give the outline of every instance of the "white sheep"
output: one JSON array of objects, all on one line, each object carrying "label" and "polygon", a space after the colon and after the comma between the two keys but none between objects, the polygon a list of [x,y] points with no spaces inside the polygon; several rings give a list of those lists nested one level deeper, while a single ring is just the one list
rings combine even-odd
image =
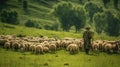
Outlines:
[{"label": "white sheep", "polygon": [[7,41],[6,43],[5,41],[4,48],[9,49],[10,49],[10,45],[11,45],[9,41]]},{"label": "white sheep", "polygon": [[67,46],[66,50],[67,48],[67,52],[68,51],[73,54],[78,53],[79,49],[79,46],[78,48],[77,44],[69,44],[71,45]]},{"label": "white sheep", "polygon": [[56,50],[56,45],[54,44],[50,44],[49,49],[50,51],[55,52]]},{"label": "white sheep", "polygon": [[13,43],[12,41],[12,46],[13,50],[18,50],[20,48],[20,44],[16,41],[14,41]]},{"label": "white sheep", "polygon": [[49,48],[47,47],[43,47],[43,50],[45,53],[49,52]]},{"label": "white sheep", "polygon": [[35,53],[38,54],[42,54],[43,53],[43,49],[42,45],[37,45],[35,48]]},{"label": "white sheep", "polygon": [[31,53],[35,53],[36,45],[30,45],[30,50],[33,52]]},{"label": "white sheep", "polygon": [[4,46],[5,42],[9,41],[6,39],[0,39],[0,46]]}]

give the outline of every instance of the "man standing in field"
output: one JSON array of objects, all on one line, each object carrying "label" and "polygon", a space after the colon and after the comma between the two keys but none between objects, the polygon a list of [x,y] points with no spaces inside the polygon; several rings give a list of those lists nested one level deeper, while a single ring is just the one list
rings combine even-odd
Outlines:
[{"label": "man standing in field", "polygon": [[89,51],[91,47],[91,42],[93,37],[93,33],[94,32],[90,31],[90,27],[87,27],[85,28],[86,30],[83,34],[84,45],[84,49],[87,55],[88,53],[89,55]]}]

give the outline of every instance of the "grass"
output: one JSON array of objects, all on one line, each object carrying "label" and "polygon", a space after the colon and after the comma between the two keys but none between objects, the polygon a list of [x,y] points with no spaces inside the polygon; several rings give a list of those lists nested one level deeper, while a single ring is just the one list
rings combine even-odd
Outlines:
[{"label": "grass", "polygon": [[84,52],[80,52],[77,54],[73,55],[69,54],[70,53],[64,50],[60,50],[58,51],[54,54],[46,53],[47,54],[38,55],[32,54],[29,52],[25,52],[24,54],[22,53],[10,50],[8,51],[2,48],[0,48],[0,67],[118,67],[120,66],[119,61],[120,63],[119,57],[120,59],[120,55],[119,54],[115,54],[109,55],[105,53],[101,53],[97,56],[90,55],[86,55]]},{"label": "grass", "polygon": [[[40,36],[41,35],[51,37],[63,38],[66,37],[78,38],[82,38],[82,34],[83,32],[76,33],[74,32],[70,32],[58,31],[46,30],[42,29],[30,28],[22,26],[10,25],[11,24],[0,23],[0,35],[19,35],[34,36]],[[94,38],[94,40],[98,39],[107,40],[119,40],[120,38],[120,36],[116,37],[108,36],[104,34],[100,35],[95,33]]]}]

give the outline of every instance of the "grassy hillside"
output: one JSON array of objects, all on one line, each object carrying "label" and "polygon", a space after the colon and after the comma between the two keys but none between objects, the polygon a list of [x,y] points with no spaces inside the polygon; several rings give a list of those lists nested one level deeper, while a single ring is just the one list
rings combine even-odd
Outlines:
[{"label": "grassy hillside", "polygon": [[[0,23],[0,35],[15,35],[20,36],[18,35],[32,36],[42,36],[40,35],[51,37],[63,38],[66,37],[78,38],[82,38],[82,36],[83,32],[76,33],[74,32],[69,32],[57,31],[47,30],[41,29],[31,28],[23,26],[9,25],[11,24]],[[120,39],[120,35],[119,37],[111,37],[104,34],[98,35],[100,34],[95,33],[94,38],[95,39],[103,39],[112,40],[116,40]]]},{"label": "grassy hillside", "polygon": [[[55,5],[60,2],[63,1],[70,1],[74,3],[75,4],[81,4],[78,1],[80,0],[66,0],[54,1],[50,1],[40,0],[38,3],[37,0],[28,0],[28,9],[26,12],[23,8],[23,6],[22,1],[21,3],[17,1],[19,0],[8,0],[7,5],[8,6],[4,8],[9,8],[18,12],[18,18],[20,22],[20,25],[16,26],[15,25],[5,24],[0,22],[0,34],[5,34],[3,35],[9,34],[16,35],[20,35],[20,34],[28,36],[38,36],[42,35],[50,37],[56,37],[60,38],[69,37],[78,38],[82,38],[82,35],[83,31],[82,29],[79,33],[75,33],[74,31],[74,27],[71,28],[70,32],[65,32],[61,31],[61,29],[58,31],[57,32],[55,31],[41,29],[31,28],[25,27],[24,24],[27,20],[34,20],[35,23],[40,23],[40,25],[42,28],[46,25],[51,26],[55,24],[56,22],[60,22],[51,14],[51,12],[53,9],[54,5]],[[95,33],[95,39],[103,39],[116,40],[120,38],[120,36],[118,37],[110,37],[104,34],[100,35]],[[115,10],[114,5],[113,7],[113,2],[111,2],[107,4],[108,8],[108,9],[112,9]],[[98,4],[103,6],[102,0],[90,0],[93,1]],[[85,3],[88,0],[84,0]],[[118,6],[120,6],[120,4],[119,4]],[[120,3],[120,0],[119,2]],[[94,27],[93,28],[94,30]]]},{"label": "grassy hillside", "polygon": [[[7,8],[9,8],[13,10],[16,10],[18,12],[19,16],[20,24],[24,25],[23,24],[28,20],[31,19],[32,20],[36,20],[40,22],[45,24],[48,23],[54,23],[56,19],[54,19],[52,15],[49,14],[49,12],[50,12],[52,8],[48,7],[45,6],[34,1],[28,0],[28,9],[26,12],[23,8],[23,3],[22,2],[20,3],[16,0],[10,0],[7,2],[8,6]],[[50,4],[52,4],[51,2]]]}]

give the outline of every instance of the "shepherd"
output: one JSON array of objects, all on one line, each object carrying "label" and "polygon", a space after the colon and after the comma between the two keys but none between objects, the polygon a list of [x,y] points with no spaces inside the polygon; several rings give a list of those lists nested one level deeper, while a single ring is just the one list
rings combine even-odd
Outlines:
[{"label": "shepherd", "polygon": [[87,55],[88,53],[89,55],[89,51],[91,47],[91,43],[93,39],[93,33],[94,32],[90,31],[90,27],[86,27],[86,29],[85,27],[86,31],[84,31],[83,35],[84,45],[84,49]]}]

